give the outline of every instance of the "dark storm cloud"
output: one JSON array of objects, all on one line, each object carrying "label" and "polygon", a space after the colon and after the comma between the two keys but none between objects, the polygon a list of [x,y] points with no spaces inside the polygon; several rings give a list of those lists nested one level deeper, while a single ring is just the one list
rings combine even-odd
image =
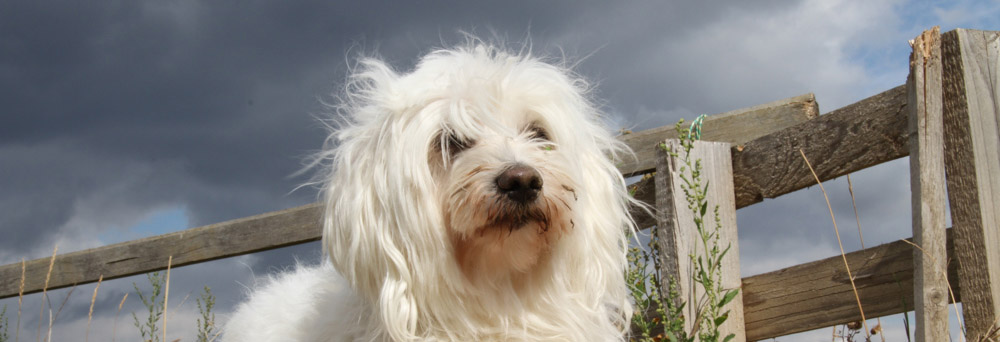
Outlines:
[{"label": "dark storm cloud", "polygon": [[[708,24],[717,13],[710,5],[612,5],[579,6],[569,2],[477,3],[460,1],[435,3],[325,2],[177,2],[96,3],[8,2],[0,13],[0,102],[6,107],[0,130],[6,173],[20,177],[5,177],[0,201],[18,203],[21,208],[4,219],[4,229],[19,237],[2,246],[17,254],[41,240],[66,221],[72,201],[119,180],[129,165],[174,165],[159,186],[137,187],[120,201],[133,202],[133,197],[186,204],[194,224],[201,225],[312,201],[314,196],[310,189],[286,194],[305,179],[286,177],[300,168],[300,159],[320,146],[324,133],[312,116],[325,112],[318,100],[335,91],[350,63],[343,58],[373,52],[406,69],[429,48],[461,41],[460,29],[490,38],[494,34],[515,42],[531,36],[538,51],[554,54],[563,48],[573,57],[592,55],[580,66],[583,73],[605,82],[600,91],[621,114],[634,112],[633,102],[657,107],[665,97],[651,90],[669,81],[633,77],[642,73],[628,70],[628,59],[643,49],[643,41]],[[11,156],[13,146],[29,151],[40,145],[48,148]],[[775,4],[752,5],[763,9]]]}]

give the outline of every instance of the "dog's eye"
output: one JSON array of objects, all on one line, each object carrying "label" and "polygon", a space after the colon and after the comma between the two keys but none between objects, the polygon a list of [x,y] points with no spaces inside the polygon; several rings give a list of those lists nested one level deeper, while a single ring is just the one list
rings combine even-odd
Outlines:
[{"label": "dog's eye", "polygon": [[449,134],[446,140],[444,141],[445,149],[449,156],[454,156],[464,151],[473,145],[471,141],[459,138],[456,134]]},{"label": "dog's eye", "polygon": [[543,128],[536,125],[532,125],[527,128],[527,131],[530,135],[531,139],[536,140],[551,141],[550,137],[547,131]]}]

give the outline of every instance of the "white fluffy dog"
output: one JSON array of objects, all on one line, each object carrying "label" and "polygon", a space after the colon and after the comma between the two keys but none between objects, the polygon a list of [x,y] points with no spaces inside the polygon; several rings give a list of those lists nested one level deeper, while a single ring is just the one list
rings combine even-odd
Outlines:
[{"label": "white fluffy dog", "polygon": [[616,341],[624,339],[631,313],[625,282],[627,231],[634,228],[627,210],[630,201],[624,181],[611,159],[624,148],[600,122],[600,114],[587,96],[588,84],[564,68],[521,53],[510,53],[480,43],[426,54],[411,73],[401,75],[379,60],[363,60],[349,80],[338,111],[347,118],[332,133],[322,158],[332,164],[324,182],[325,209],[323,246],[333,266],[303,267],[273,280],[238,309],[225,328],[226,341]]}]

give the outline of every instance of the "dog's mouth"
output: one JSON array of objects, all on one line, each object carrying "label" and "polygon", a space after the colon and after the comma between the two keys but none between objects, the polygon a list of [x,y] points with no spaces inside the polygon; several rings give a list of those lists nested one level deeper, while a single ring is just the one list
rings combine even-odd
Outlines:
[{"label": "dog's mouth", "polygon": [[537,225],[540,232],[548,231],[549,227],[549,219],[544,210],[535,205],[513,204],[504,199],[500,199],[494,202],[494,210],[492,207],[487,218],[488,227],[494,229],[504,229],[512,232],[525,227],[533,223]]},{"label": "dog's mouth", "polygon": [[[548,188],[537,189],[525,196],[516,192],[517,187],[499,183],[490,191],[461,192],[464,194],[481,194],[474,200],[443,208],[449,213],[447,222],[451,235],[456,260],[464,273],[469,279],[487,286],[502,277],[529,272],[538,265],[546,262],[553,245],[574,228],[571,203],[576,199],[572,188],[553,181]],[[530,187],[532,182],[522,182]]]},{"label": "dog's mouth", "polygon": [[[571,211],[570,206],[566,199],[561,196],[550,197],[539,191],[536,197],[527,201],[510,196],[510,193],[498,193],[493,196],[490,204],[487,209],[486,223],[483,228],[496,229],[505,229],[511,232],[521,229],[527,226],[535,226],[540,234],[547,232],[552,224],[553,214],[557,214],[561,211]],[[563,185],[562,187],[567,193],[572,194],[572,200],[576,200],[576,193],[573,188]],[[573,226],[572,219],[569,226]]]}]

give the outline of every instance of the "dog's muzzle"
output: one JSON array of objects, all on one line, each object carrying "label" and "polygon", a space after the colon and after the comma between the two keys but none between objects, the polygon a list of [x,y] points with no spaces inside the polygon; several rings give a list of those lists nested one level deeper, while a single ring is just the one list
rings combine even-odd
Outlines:
[{"label": "dog's muzzle", "polygon": [[515,164],[499,174],[496,179],[496,185],[499,193],[503,195],[512,202],[523,205],[533,202],[538,196],[539,191],[542,189],[543,183],[541,176],[537,170],[529,166],[522,164]]}]

